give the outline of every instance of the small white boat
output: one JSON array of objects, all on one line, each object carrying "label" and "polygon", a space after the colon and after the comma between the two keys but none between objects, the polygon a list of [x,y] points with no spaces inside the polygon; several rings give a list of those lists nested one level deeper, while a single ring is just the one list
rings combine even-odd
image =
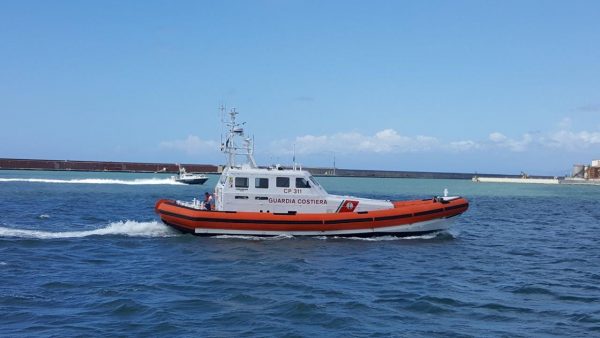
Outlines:
[{"label": "small white boat", "polygon": [[174,180],[181,183],[190,184],[196,184],[200,185],[205,183],[208,179],[208,176],[205,175],[201,173],[190,172],[186,172],[185,168],[180,166],[179,167],[179,175],[177,176],[173,176]]}]

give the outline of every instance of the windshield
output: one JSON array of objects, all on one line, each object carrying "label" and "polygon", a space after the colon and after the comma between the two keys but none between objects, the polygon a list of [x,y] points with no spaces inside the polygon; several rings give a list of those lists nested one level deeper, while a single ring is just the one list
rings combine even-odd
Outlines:
[{"label": "windshield", "polygon": [[309,177],[309,179],[313,184],[314,186],[321,187],[320,185],[311,174]]}]

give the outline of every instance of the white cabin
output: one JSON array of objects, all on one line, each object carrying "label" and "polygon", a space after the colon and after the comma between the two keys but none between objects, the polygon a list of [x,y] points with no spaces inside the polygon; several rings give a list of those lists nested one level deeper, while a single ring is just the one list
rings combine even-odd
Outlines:
[{"label": "white cabin", "polygon": [[341,196],[328,194],[309,172],[301,170],[270,168],[252,168],[248,166],[225,168],[215,188],[216,210],[227,211],[241,211],[279,213],[333,213],[343,211],[352,211],[356,212],[392,208],[392,202],[345,196]]},{"label": "white cabin", "polygon": [[[235,137],[243,137],[243,130],[240,125],[235,122],[236,113],[233,109],[229,114],[231,119],[227,123],[230,129],[226,141],[222,145],[222,151],[228,155],[228,164],[224,169],[216,186],[214,195],[216,211],[239,211],[277,213],[325,213],[348,212],[364,212],[374,210],[393,208],[393,204],[389,201],[376,200],[346,196],[330,195],[325,190],[312,176],[309,172],[296,168],[286,169],[276,166],[269,168],[257,168],[253,155],[252,139],[244,138],[244,145],[240,147],[236,146]],[[247,162],[237,166],[235,160],[236,156],[247,156]]]}]

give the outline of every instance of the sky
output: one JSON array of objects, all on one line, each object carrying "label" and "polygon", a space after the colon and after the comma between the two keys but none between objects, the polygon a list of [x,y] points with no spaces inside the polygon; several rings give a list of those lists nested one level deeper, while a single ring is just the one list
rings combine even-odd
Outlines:
[{"label": "sky", "polygon": [[285,1],[19,1],[0,1],[0,157],[89,160],[224,164],[225,156],[218,151],[222,131],[218,106],[236,107],[249,133],[255,137],[257,161],[261,164],[291,164],[294,146],[297,160],[305,166],[331,167],[335,155],[337,168],[458,172],[557,175],[569,173],[574,163],[588,164],[600,156],[600,1]]}]

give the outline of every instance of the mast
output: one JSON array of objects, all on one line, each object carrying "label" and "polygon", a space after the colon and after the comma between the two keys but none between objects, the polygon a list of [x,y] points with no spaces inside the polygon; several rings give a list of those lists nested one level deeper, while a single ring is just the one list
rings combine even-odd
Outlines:
[{"label": "mast", "polygon": [[[229,121],[222,121],[224,125],[228,128],[227,134],[225,138],[225,142],[221,144],[221,149],[227,156],[227,165],[230,169],[236,166],[236,156],[247,156],[247,163],[252,169],[257,167],[253,154],[254,150],[253,143],[253,139],[249,137],[245,137],[243,127],[242,127],[246,122],[240,123],[236,122],[236,117],[239,113],[233,107],[229,113]],[[242,145],[238,146],[236,141],[236,137],[242,137]],[[225,107],[221,107],[221,108],[222,115]]]},{"label": "mast", "polygon": [[334,177],[336,175],[336,171],[335,152],[333,154],[333,173]]}]

